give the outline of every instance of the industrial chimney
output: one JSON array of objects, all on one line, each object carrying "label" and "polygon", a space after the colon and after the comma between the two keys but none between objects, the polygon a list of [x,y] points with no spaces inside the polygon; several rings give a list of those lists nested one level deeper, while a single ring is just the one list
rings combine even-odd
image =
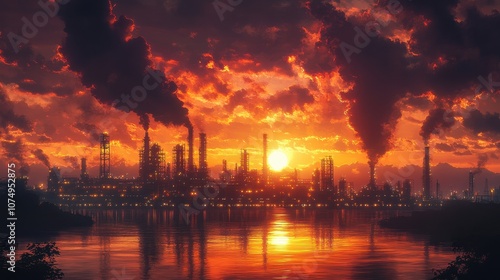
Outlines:
[{"label": "industrial chimney", "polygon": [[369,164],[370,172],[370,176],[369,187],[373,189],[377,188],[376,187],[375,174],[375,164],[371,162]]},{"label": "industrial chimney", "polygon": [[103,179],[107,179],[110,178],[110,138],[108,133],[102,133],[100,136],[100,163],[99,178]]},{"label": "industrial chimney", "polygon": [[81,177],[85,177],[83,176],[87,174],[86,168],[87,170],[86,162],[86,158],[81,158]]},{"label": "industrial chimney", "polygon": [[474,194],[474,177],[475,173],[471,171],[469,173],[469,181],[468,196],[471,200],[473,198]]},{"label": "industrial chimney", "polygon": [[431,178],[430,167],[430,156],[429,147],[427,146],[426,145],[425,150],[423,165],[423,179],[424,195],[424,199],[429,201],[430,197]]},{"label": "industrial chimney", "polygon": [[85,180],[89,178],[87,171],[87,159],[85,158],[81,158],[81,174],[80,176],[81,180]]},{"label": "industrial chimney", "polygon": [[263,134],[263,172],[262,170],[264,184],[266,185],[268,180],[268,168],[267,149],[267,134]]},{"label": "industrial chimney", "polygon": [[192,174],[194,170],[193,159],[193,142],[194,140],[193,129],[191,125],[189,128],[188,126],[188,173]]},{"label": "industrial chimney", "polygon": [[208,173],[207,158],[207,143],[206,134],[204,133],[200,133],[199,136],[200,143],[199,152],[199,170],[201,174],[205,177],[206,177]]}]

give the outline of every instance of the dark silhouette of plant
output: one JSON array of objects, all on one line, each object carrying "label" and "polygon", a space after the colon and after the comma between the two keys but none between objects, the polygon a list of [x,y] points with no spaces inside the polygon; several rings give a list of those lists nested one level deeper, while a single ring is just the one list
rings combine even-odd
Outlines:
[{"label": "dark silhouette of plant", "polygon": [[469,280],[478,279],[500,279],[500,272],[497,267],[500,263],[500,236],[470,236],[465,240],[454,243],[454,251],[459,254],[454,261],[450,262],[447,268],[440,270],[436,270],[434,273],[435,277],[433,279],[437,280],[446,279]]},{"label": "dark silhouette of plant", "polygon": [[8,271],[9,264],[7,262],[6,251],[7,247],[5,241],[2,247],[2,254],[0,257],[2,272],[0,273],[1,279],[19,279],[42,280],[57,280],[62,279],[64,275],[61,269],[57,268],[55,257],[60,255],[59,249],[56,247],[55,242],[50,242],[32,243],[28,244],[27,248],[30,252],[23,253],[20,258],[16,261],[15,268],[15,272]]}]

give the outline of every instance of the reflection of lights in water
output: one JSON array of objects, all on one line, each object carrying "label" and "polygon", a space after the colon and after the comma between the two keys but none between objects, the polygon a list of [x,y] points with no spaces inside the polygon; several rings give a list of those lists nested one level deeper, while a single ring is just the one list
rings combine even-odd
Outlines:
[{"label": "reflection of lights in water", "polygon": [[[281,232],[279,233],[274,233],[275,235],[271,237],[271,244],[277,246],[283,246],[288,245],[289,241],[289,238],[290,237],[283,235],[287,233]],[[277,235],[279,234],[284,234],[282,235]]]},{"label": "reflection of lights in water", "polygon": [[273,228],[270,233],[270,244],[277,246],[283,247],[289,244],[289,239],[288,235],[289,235],[288,229],[289,223],[283,220],[278,220],[273,223]]}]

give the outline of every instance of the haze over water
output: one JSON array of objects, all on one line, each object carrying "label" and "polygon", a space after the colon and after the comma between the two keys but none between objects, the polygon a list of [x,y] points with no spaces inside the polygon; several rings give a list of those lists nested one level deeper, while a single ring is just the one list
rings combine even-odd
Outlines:
[{"label": "haze over water", "polygon": [[65,274],[64,279],[277,279],[429,279],[432,275],[432,268],[443,268],[455,257],[450,247],[430,245],[426,236],[409,234],[380,228],[376,223],[382,218],[403,212],[389,211],[305,209],[213,209],[205,214],[205,222],[192,221],[191,225],[174,225],[172,210],[87,210],[86,214],[90,214],[97,223],[90,229],[73,229],[47,239],[55,241],[61,252],[56,261]]}]

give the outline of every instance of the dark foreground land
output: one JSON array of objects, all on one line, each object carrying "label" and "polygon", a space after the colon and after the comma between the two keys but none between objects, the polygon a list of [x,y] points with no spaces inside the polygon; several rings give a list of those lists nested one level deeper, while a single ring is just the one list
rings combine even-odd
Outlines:
[{"label": "dark foreground land", "polygon": [[459,254],[455,260],[451,262],[447,268],[435,271],[435,279],[500,279],[500,271],[498,267],[500,263],[500,204],[485,204],[465,202],[449,202],[439,210],[414,211],[411,216],[390,218],[381,221],[379,225],[383,227],[417,233],[428,234],[433,242],[451,242],[455,250]]},{"label": "dark foreground land", "polygon": [[[19,248],[17,244],[19,238],[35,237],[44,232],[55,232],[59,230],[74,227],[88,227],[93,224],[93,220],[87,216],[77,215],[63,211],[53,204],[46,202],[40,203],[39,196],[34,192],[25,189],[24,181],[21,181],[16,187],[15,195],[9,197],[6,192],[0,194],[0,201],[10,202],[13,207],[8,211],[0,211],[0,219],[5,221],[9,218],[16,218],[8,221],[9,227],[2,227],[0,230],[2,237],[0,240],[0,279],[5,279],[56,280],[63,279],[64,273],[56,265],[56,257],[60,255],[59,250],[54,242],[33,243],[29,243],[26,248]],[[19,256],[20,250],[28,250]]]}]

